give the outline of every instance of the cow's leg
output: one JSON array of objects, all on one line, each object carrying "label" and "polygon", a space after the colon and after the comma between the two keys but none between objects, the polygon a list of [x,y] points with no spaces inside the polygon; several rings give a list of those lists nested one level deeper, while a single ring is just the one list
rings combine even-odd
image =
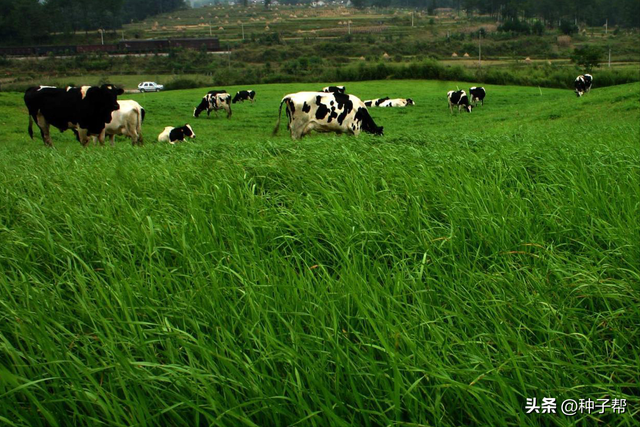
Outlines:
[{"label": "cow's leg", "polygon": [[104,127],[98,136],[98,141],[99,141],[101,146],[104,146],[104,143],[106,134],[106,130]]},{"label": "cow's leg", "polygon": [[89,138],[87,129],[78,128],[78,139],[83,147],[87,147],[90,141],[90,138]]},{"label": "cow's leg", "polygon": [[111,147],[114,147],[115,145],[115,134],[111,134],[109,135],[110,139],[110,143]]},{"label": "cow's leg", "polygon": [[449,103],[449,106],[451,114],[453,114],[453,105],[450,101]]},{"label": "cow's leg", "polygon": [[227,111],[227,118],[230,118],[232,114],[232,111],[230,107],[229,107]]},{"label": "cow's leg", "polygon": [[50,126],[42,114],[38,111],[36,123],[40,129],[42,138],[45,146],[51,147],[53,146],[52,141],[50,135]]}]

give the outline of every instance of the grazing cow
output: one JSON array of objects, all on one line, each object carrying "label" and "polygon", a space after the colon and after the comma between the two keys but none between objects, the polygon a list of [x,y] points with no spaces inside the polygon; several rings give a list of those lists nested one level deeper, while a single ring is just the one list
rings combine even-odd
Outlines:
[{"label": "grazing cow", "polygon": [[327,93],[336,93],[345,94],[345,86],[327,86],[329,87],[324,87],[322,90],[322,92]]},{"label": "grazing cow", "polygon": [[585,74],[577,77],[574,83],[575,85],[575,91],[577,96],[580,97],[584,94],[589,92],[591,88],[592,84],[593,78],[590,74]]},{"label": "grazing cow", "polygon": [[242,91],[238,91],[234,97],[232,101],[232,103],[241,102],[245,102],[243,101],[248,100],[254,103],[255,99],[256,92],[252,90],[244,90]]},{"label": "grazing cow", "polygon": [[363,102],[355,96],[337,93],[311,92],[300,92],[286,95],[281,101],[278,119],[273,134],[274,136],[279,129],[282,105],[286,103],[286,112],[288,119],[288,126],[292,139],[298,139],[314,130],[321,132],[349,133],[357,136],[362,131],[378,135],[383,135],[383,127],[377,127]]},{"label": "grazing cow", "polygon": [[220,109],[227,111],[227,118],[231,117],[232,113],[231,108],[231,95],[225,92],[216,91],[212,91],[205,95],[199,105],[194,110],[194,117],[198,117],[202,111],[207,110],[207,116],[209,116],[211,111],[215,112],[217,117],[217,111]]},{"label": "grazing cow", "polygon": [[415,105],[415,102],[411,99],[410,98],[406,99],[397,98],[395,99],[388,99],[383,101],[378,105],[381,107],[404,107],[410,105]]},{"label": "grazing cow", "polygon": [[97,135],[100,143],[104,143],[105,131],[105,124],[111,121],[112,112],[120,108],[117,102],[117,96],[125,92],[111,85],[103,85],[99,87],[92,86],[60,88],[45,86],[32,87],[26,90],[24,100],[29,113],[29,120],[28,133],[33,140],[32,124],[35,121],[41,132],[41,136],[45,145],[51,147],[53,146],[50,134],[50,125],[54,126],[62,132],[68,129],[75,129],[80,142],[85,146],[89,143],[89,136]]},{"label": "grazing cow", "polygon": [[484,106],[484,99],[486,95],[486,90],[482,87],[472,87],[469,89],[469,93],[471,97],[471,102],[475,102],[475,106],[477,106],[478,101],[480,101],[482,106],[483,104]]},{"label": "grazing cow", "polygon": [[387,97],[383,97],[385,98],[379,98],[371,100],[365,100],[364,102],[365,106],[370,107],[375,106],[373,107],[377,107],[385,101],[389,100],[391,98]]},{"label": "grazing cow", "polygon": [[140,104],[132,100],[117,100],[120,108],[112,113],[112,119],[110,123],[106,124],[105,133],[110,136],[110,140],[112,147],[114,144],[115,135],[122,135],[131,138],[132,145],[143,144],[143,140],[141,132],[141,126],[145,116],[145,111]]},{"label": "grazing cow", "polygon": [[447,95],[448,99],[448,103],[452,114],[453,112],[453,107],[457,105],[458,107],[458,113],[463,106],[465,110],[470,113],[473,107],[469,102],[468,96],[464,90],[460,90],[458,91],[449,91]]},{"label": "grazing cow", "polygon": [[196,136],[193,130],[189,124],[187,124],[181,127],[176,127],[168,126],[159,134],[158,138],[158,142],[168,142],[171,144],[175,144],[176,141],[184,142],[185,137],[195,138]]}]

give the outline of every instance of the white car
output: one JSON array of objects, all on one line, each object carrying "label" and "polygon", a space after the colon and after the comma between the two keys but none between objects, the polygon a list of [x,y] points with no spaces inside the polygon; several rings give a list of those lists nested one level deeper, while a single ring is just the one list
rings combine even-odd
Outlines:
[{"label": "white car", "polygon": [[164,86],[156,83],[154,82],[143,82],[138,85],[138,90],[141,92],[155,92],[159,91],[164,90]]}]

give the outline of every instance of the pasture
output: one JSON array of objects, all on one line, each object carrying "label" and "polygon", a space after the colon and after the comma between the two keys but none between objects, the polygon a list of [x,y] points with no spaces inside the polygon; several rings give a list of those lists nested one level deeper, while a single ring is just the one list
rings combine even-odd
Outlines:
[{"label": "pasture", "polygon": [[[128,425],[217,426],[407,426],[638,425],[640,304],[640,83],[598,89],[596,74],[593,91],[579,100],[571,90],[488,85],[486,103],[469,114],[449,114],[446,91],[473,84],[431,81],[336,82],[363,100],[382,96],[411,97],[418,105],[402,109],[368,109],[377,125],[384,126],[384,137],[317,134],[292,142],[283,121],[278,136],[270,136],[283,94],[321,88],[327,84],[276,84],[224,88],[257,90],[256,103],[233,104],[233,117],[191,117],[206,89],[121,96],[139,101],[146,110],[143,148],[118,137],[115,146],[82,148],[70,132],[51,131],[55,150],[27,137],[27,114],[20,93],[0,93],[0,406],[0,422],[10,426]],[[628,399],[625,414],[525,414],[526,398]],[[191,124],[198,138],[175,146],[153,142],[164,126]]]}]

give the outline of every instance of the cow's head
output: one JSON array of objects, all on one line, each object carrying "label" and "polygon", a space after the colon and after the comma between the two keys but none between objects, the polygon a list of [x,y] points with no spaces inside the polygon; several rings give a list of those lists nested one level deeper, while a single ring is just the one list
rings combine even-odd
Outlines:
[{"label": "cow's head", "polygon": [[197,118],[200,114],[200,113],[208,108],[209,104],[207,97],[206,95],[205,97],[203,97],[200,103],[194,110],[194,117]]},{"label": "cow's head", "polygon": [[383,127],[377,126],[369,114],[367,109],[363,107],[359,107],[355,115],[354,119],[361,122],[361,127],[362,131],[376,135],[383,136]]},{"label": "cow's head", "polygon": [[408,98],[407,100],[406,98],[407,105],[415,105],[415,103],[412,99]]},{"label": "cow's head", "polygon": [[106,123],[111,122],[111,115],[113,111],[119,110],[120,107],[117,101],[117,96],[123,94],[124,90],[111,85],[103,85],[99,87],[94,86],[90,87],[85,91],[85,95],[81,102],[81,116],[79,122],[79,127],[87,129],[89,134],[100,134],[104,128]]},{"label": "cow's head", "polygon": [[236,103],[241,100],[240,92],[237,92],[232,100],[232,103]]},{"label": "cow's head", "polygon": [[195,133],[189,124],[186,124],[183,128],[183,132],[185,137],[194,138],[196,137]]},{"label": "cow's head", "polygon": [[471,113],[473,108],[473,105],[469,104],[468,104],[464,106],[464,110],[469,113]]}]

